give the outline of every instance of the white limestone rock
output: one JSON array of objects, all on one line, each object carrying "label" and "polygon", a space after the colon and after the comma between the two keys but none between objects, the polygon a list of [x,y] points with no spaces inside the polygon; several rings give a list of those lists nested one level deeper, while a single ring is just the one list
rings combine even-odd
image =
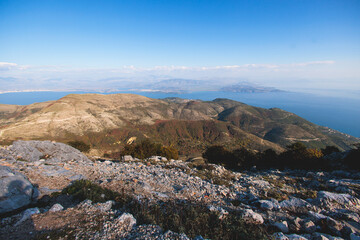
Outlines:
[{"label": "white limestone rock", "polygon": [[259,214],[250,209],[245,209],[242,213],[241,215],[244,220],[252,223],[259,224],[263,224],[264,222],[264,221],[263,217]]},{"label": "white limestone rock", "polygon": [[27,209],[22,213],[22,217],[21,218],[15,225],[16,226],[20,225],[22,223],[31,217],[31,216],[35,214],[39,214],[40,212],[41,211],[37,208],[31,208]]},{"label": "white limestone rock", "polygon": [[31,203],[33,199],[37,197],[38,193],[36,189],[24,175],[20,173],[16,172],[5,166],[0,166],[0,213],[4,213],[12,211],[27,205]]},{"label": "white limestone rock", "polygon": [[57,203],[53,205],[49,210],[49,212],[55,212],[62,211],[64,208],[61,204]]}]

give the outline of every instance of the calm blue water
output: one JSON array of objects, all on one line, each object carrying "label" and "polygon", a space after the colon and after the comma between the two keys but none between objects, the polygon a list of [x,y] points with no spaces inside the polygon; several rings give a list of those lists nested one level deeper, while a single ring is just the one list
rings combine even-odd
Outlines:
[{"label": "calm blue water", "polygon": [[[212,100],[216,98],[227,98],[242,102],[250,105],[267,108],[277,107],[294,113],[314,123],[332,128],[356,137],[360,137],[360,99],[343,98],[320,96],[312,94],[285,92],[263,93],[240,93],[218,92],[198,92],[178,94],[170,93],[161,93],[133,92],[125,91],[122,93],[134,93],[153,98],[177,97],[191,99]],[[40,102],[52,100],[56,100],[70,93],[70,92],[27,92],[25,93],[12,93],[0,94],[0,103],[7,104],[27,105],[36,102]],[[86,93],[84,92],[71,92],[72,93]]]}]

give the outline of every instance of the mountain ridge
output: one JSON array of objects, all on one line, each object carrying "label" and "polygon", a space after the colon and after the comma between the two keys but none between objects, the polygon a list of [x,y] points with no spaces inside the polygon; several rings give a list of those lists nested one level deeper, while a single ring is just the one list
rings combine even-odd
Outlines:
[{"label": "mountain ridge", "polygon": [[[140,139],[149,137],[163,142],[181,147],[181,143],[172,136],[188,140],[187,146],[199,146],[199,151],[208,145],[217,144],[228,144],[230,148],[236,146],[235,142],[246,142],[250,146],[256,146],[255,150],[264,150],[264,148],[272,148],[280,152],[287,145],[297,141],[305,142],[308,146],[318,148],[333,145],[343,150],[351,148],[351,144],[360,140],[356,138],[312,123],[292,113],[276,108],[266,109],[252,106],[232,100],[219,98],[212,101],[173,99],[154,99],[134,94],[70,94],[57,100],[23,106],[13,105],[0,105],[0,141],[7,142],[19,139],[52,139],[66,141],[76,138],[83,139],[90,143],[96,148],[102,148],[114,150],[120,144],[114,144],[120,141],[122,146],[133,133]],[[113,143],[105,139],[113,129],[124,135],[110,135],[113,139]],[[219,138],[204,137],[206,130],[218,134]],[[93,139],[95,135],[109,143],[98,144]],[[198,130],[191,126],[191,120],[197,126]],[[173,129],[177,130],[176,134],[169,134]],[[200,140],[207,144],[199,144]]]}]

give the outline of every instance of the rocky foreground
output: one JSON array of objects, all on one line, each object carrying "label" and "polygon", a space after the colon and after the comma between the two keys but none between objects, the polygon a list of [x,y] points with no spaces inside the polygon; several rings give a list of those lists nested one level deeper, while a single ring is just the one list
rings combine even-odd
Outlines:
[{"label": "rocky foreground", "polygon": [[202,163],[202,159],[193,159],[187,162],[156,157],[144,160],[134,159],[130,156],[126,156],[119,162],[97,158],[90,159],[77,150],[65,144],[46,141],[16,141],[12,145],[0,147],[0,213],[2,217],[0,225],[0,239],[185,239],[190,239],[183,232],[176,233],[168,229],[163,230],[156,225],[137,224],[137,219],[125,209],[114,208],[115,202],[94,203],[88,200],[77,202],[60,192],[74,181],[85,179],[118,193],[130,195],[140,203],[146,201],[155,205],[162,202],[171,201],[191,202],[206,206],[209,211],[216,212],[220,219],[226,219],[229,214],[234,213],[239,215],[247,222],[265,227],[269,239],[360,239],[360,173],[340,171],[325,172],[287,171],[270,170],[272,171],[233,172],[217,165]]}]

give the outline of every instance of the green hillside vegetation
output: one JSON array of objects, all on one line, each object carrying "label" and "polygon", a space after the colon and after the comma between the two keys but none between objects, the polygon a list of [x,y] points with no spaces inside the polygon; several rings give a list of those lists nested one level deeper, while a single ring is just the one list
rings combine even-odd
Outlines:
[{"label": "green hillside vegetation", "polygon": [[170,120],[168,121],[159,121],[152,125],[146,125],[130,126],[105,132],[95,133],[91,133],[81,136],[74,135],[69,133],[63,138],[59,138],[56,140],[64,142],[68,139],[73,139],[87,143],[92,145],[92,148],[105,150],[103,152],[112,153],[122,151],[127,144],[127,141],[132,138],[136,138],[135,143],[139,143],[147,139],[161,144],[167,146],[172,146],[179,150],[179,155],[186,156],[199,155],[209,146],[216,144],[222,144],[231,149],[235,149],[242,145],[260,151],[265,150],[269,148],[273,149],[277,152],[281,152],[285,149],[274,143],[262,139],[254,135],[247,133],[236,127],[230,124],[215,120],[205,121],[194,121]]},{"label": "green hillside vegetation", "polygon": [[326,158],[331,154],[339,152],[339,149],[333,146],[328,146],[321,150],[306,147],[303,143],[297,142],[286,147],[286,151],[279,154],[271,149],[266,150],[262,152],[255,152],[244,147],[231,151],[223,146],[217,145],[209,147],[204,151],[203,156],[210,163],[219,164],[229,169],[237,171],[248,170],[255,167],[257,169],[278,169],[282,170],[287,169],[322,170],[326,171],[333,170],[338,170],[338,166],[348,170],[360,170],[360,149],[358,144],[356,149],[350,150],[343,160],[341,157],[335,159],[336,163],[334,166],[334,162]]},{"label": "green hillside vegetation", "polygon": [[90,148],[91,148],[89,144],[87,144],[81,141],[71,141],[67,143],[69,145],[77,149],[82,152],[86,152],[85,153],[89,152]]},{"label": "green hillside vegetation", "polygon": [[137,144],[126,144],[123,150],[120,152],[120,156],[129,155],[130,155],[137,158],[142,159],[148,158],[152,156],[162,156],[167,158],[168,159],[178,159],[178,150],[170,146],[162,146],[162,145],[158,143],[154,143],[147,139],[144,140]]}]

